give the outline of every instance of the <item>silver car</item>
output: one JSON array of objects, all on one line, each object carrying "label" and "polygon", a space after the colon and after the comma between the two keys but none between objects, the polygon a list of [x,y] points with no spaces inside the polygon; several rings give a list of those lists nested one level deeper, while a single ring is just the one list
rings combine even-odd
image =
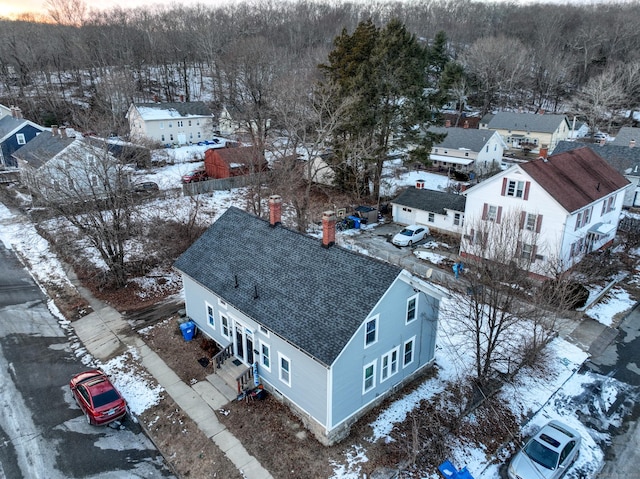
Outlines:
[{"label": "silver car", "polygon": [[581,437],[577,431],[557,421],[553,420],[541,428],[527,443],[524,447],[512,460],[508,468],[508,475],[510,479],[559,479],[578,458],[581,442]]}]

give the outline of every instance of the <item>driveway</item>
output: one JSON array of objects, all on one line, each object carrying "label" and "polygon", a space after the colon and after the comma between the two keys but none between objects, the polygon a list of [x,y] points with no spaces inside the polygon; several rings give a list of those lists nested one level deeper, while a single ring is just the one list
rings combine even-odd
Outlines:
[{"label": "driveway", "polygon": [[[425,248],[426,244],[435,240],[431,235],[413,246],[401,247],[396,246],[391,243],[392,237],[402,229],[401,225],[394,223],[384,223],[369,229],[363,229],[358,232],[352,231],[337,234],[341,245],[350,248],[363,251],[372,256],[387,262],[397,265],[422,278],[431,278],[438,283],[447,283],[453,279],[453,273],[447,268],[441,268],[417,257],[415,253],[419,251],[432,252],[430,248]],[[453,262],[458,260],[458,251],[438,251],[439,255],[450,257]]]}]

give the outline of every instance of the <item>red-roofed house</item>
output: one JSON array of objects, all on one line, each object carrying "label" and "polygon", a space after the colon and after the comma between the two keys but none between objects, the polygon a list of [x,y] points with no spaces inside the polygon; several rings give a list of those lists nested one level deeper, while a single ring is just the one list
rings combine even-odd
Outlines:
[{"label": "red-roofed house", "polygon": [[218,179],[244,175],[260,171],[264,171],[269,167],[262,153],[252,147],[236,147],[234,148],[224,148],[210,149],[205,152],[205,169],[209,177]]},{"label": "red-roofed house", "polygon": [[550,264],[555,271],[565,271],[578,262],[588,253],[609,245],[615,237],[625,192],[631,183],[590,148],[584,147],[537,160],[515,165],[466,191],[465,232],[461,245],[461,255],[470,255],[480,250],[474,246],[484,239],[479,234],[485,222],[506,223],[509,218],[515,218],[518,231],[517,251],[510,252],[513,256],[521,255],[531,259],[531,272],[545,276],[551,276]]}]

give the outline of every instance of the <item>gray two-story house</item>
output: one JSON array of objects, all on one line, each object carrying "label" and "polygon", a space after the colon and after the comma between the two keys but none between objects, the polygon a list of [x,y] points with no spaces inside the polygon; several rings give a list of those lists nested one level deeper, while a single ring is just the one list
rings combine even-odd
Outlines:
[{"label": "gray two-story house", "polygon": [[433,363],[440,302],[443,296],[440,290],[397,267],[335,245],[335,216],[330,212],[324,214],[322,240],[283,227],[280,222],[281,198],[272,195],[268,222],[232,206],[176,261],[175,266],[182,274],[187,315],[204,334],[212,338],[223,348],[231,348],[234,359],[249,367],[257,363],[260,380],[266,389],[289,406],[323,444],[332,444],[347,436],[351,425],[369,409],[397,390]]}]

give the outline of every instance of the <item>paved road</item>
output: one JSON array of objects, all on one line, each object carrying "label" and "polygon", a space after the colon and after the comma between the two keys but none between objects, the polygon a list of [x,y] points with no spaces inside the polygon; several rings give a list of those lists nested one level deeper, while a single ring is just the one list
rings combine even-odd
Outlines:
[{"label": "paved road", "polygon": [[75,373],[87,368],[74,353],[73,341],[47,308],[47,299],[12,253],[0,243],[0,355],[0,478],[40,478],[55,479],[88,477],[95,478],[170,477],[170,472],[156,449],[137,424],[129,420],[125,421],[125,428],[120,430],[108,427],[99,428],[88,425],[80,410],[75,404],[67,386],[69,378]]},{"label": "paved road", "polygon": [[640,430],[638,418],[640,417],[640,402],[638,402],[640,387],[640,307],[637,307],[628,315],[619,327],[620,332],[615,341],[599,355],[591,359],[586,365],[588,369],[599,374],[608,375],[630,386],[630,390],[626,397],[618,397],[616,402],[628,402],[629,413],[623,417],[622,424],[613,430],[612,445],[605,450],[605,465],[598,477],[602,479],[631,479],[640,478]]}]

